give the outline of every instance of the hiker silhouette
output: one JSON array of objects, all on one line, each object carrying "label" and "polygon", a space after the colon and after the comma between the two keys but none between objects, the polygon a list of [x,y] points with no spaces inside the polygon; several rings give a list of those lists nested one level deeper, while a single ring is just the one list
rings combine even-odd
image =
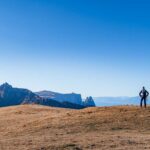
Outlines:
[{"label": "hiker silhouette", "polygon": [[142,107],[143,102],[144,100],[144,106],[146,109],[147,105],[146,102],[148,95],[149,97],[149,92],[144,88],[146,87],[143,87],[139,94],[139,95],[141,98],[140,106]]}]

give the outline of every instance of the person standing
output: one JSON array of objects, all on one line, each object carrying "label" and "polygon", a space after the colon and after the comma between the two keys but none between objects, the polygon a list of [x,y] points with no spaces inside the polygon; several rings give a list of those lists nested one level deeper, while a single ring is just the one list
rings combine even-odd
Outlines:
[{"label": "person standing", "polygon": [[142,109],[143,100],[144,102],[144,106],[146,109],[147,105],[146,102],[148,95],[149,97],[149,92],[144,88],[146,87],[143,87],[139,94],[139,95],[141,98],[140,106]]}]

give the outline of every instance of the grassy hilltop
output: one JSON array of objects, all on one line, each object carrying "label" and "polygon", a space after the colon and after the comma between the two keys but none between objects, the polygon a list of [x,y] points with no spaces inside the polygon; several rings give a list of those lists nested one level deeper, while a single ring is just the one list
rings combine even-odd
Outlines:
[{"label": "grassy hilltop", "polygon": [[135,106],[126,106],[106,107],[102,107],[88,108],[80,110],[75,110],[49,107],[37,105],[21,105],[17,106],[2,108],[0,110],[0,149],[3,150],[55,150],[102,150],[114,149],[121,150],[133,150],[150,149],[150,106],[146,109],[141,109]]}]

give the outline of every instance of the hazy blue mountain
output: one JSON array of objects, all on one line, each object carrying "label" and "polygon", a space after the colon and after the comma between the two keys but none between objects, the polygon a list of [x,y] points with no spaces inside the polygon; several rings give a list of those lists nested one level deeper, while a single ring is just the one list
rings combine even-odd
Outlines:
[{"label": "hazy blue mountain", "polygon": [[45,91],[47,90],[43,91],[37,92],[34,93],[43,98],[56,100],[56,101],[60,102],[64,103],[62,102],[67,102],[79,105],[82,105],[84,107],[95,107],[95,103],[92,97],[91,96],[84,100],[82,99],[81,94],[71,93],[67,94],[57,93],[59,92]]},{"label": "hazy blue mountain", "polygon": [[39,96],[44,98],[51,99],[61,102],[70,102],[75,104],[82,105],[82,99],[81,94],[72,93],[68,94],[64,94],[50,91],[41,91],[39,92],[35,92],[35,94],[39,95]]},{"label": "hazy blue mountain", "polygon": [[0,107],[6,106],[17,105],[24,103],[31,103],[35,102],[37,103],[43,99],[41,98],[40,97],[29,90],[20,88],[14,88],[10,85],[7,83],[5,83],[1,85],[0,88]]},{"label": "hazy blue mountain", "polygon": [[[93,98],[96,104],[96,106],[108,106],[123,105],[139,105],[140,101],[140,97],[136,96],[137,97],[97,97]],[[147,100],[148,104],[150,104],[150,100]]]},{"label": "hazy blue mountain", "polygon": [[69,102],[59,102],[55,100],[41,97],[29,90],[28,89],[16,88],[13,87],[7,83],[5,83],[0,86],[0,107],[16,105],[25,104],[37,104],[49,106],[56,107],[69,108],[76,109],[80,109],[85,108],[85,106],[77,104],[76,104]]},{"label": "hazy blue mountain", "polygon": [[83,101],[83,105],[86,107],[95,107],[96,106],[94,101],[92,97],[90,97],[92,96],[88,97]]}]

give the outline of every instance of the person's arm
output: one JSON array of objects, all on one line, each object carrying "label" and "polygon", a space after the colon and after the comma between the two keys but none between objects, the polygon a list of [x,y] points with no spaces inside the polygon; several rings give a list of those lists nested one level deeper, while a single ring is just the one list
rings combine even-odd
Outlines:
[{"label": "person's arm", "polygon": [[142,91],[140,91],[139,96],[142,97]]},{"label": "person's arm", "polygon": [[147,90],[147,98],[149,96],[149,92]]}]

